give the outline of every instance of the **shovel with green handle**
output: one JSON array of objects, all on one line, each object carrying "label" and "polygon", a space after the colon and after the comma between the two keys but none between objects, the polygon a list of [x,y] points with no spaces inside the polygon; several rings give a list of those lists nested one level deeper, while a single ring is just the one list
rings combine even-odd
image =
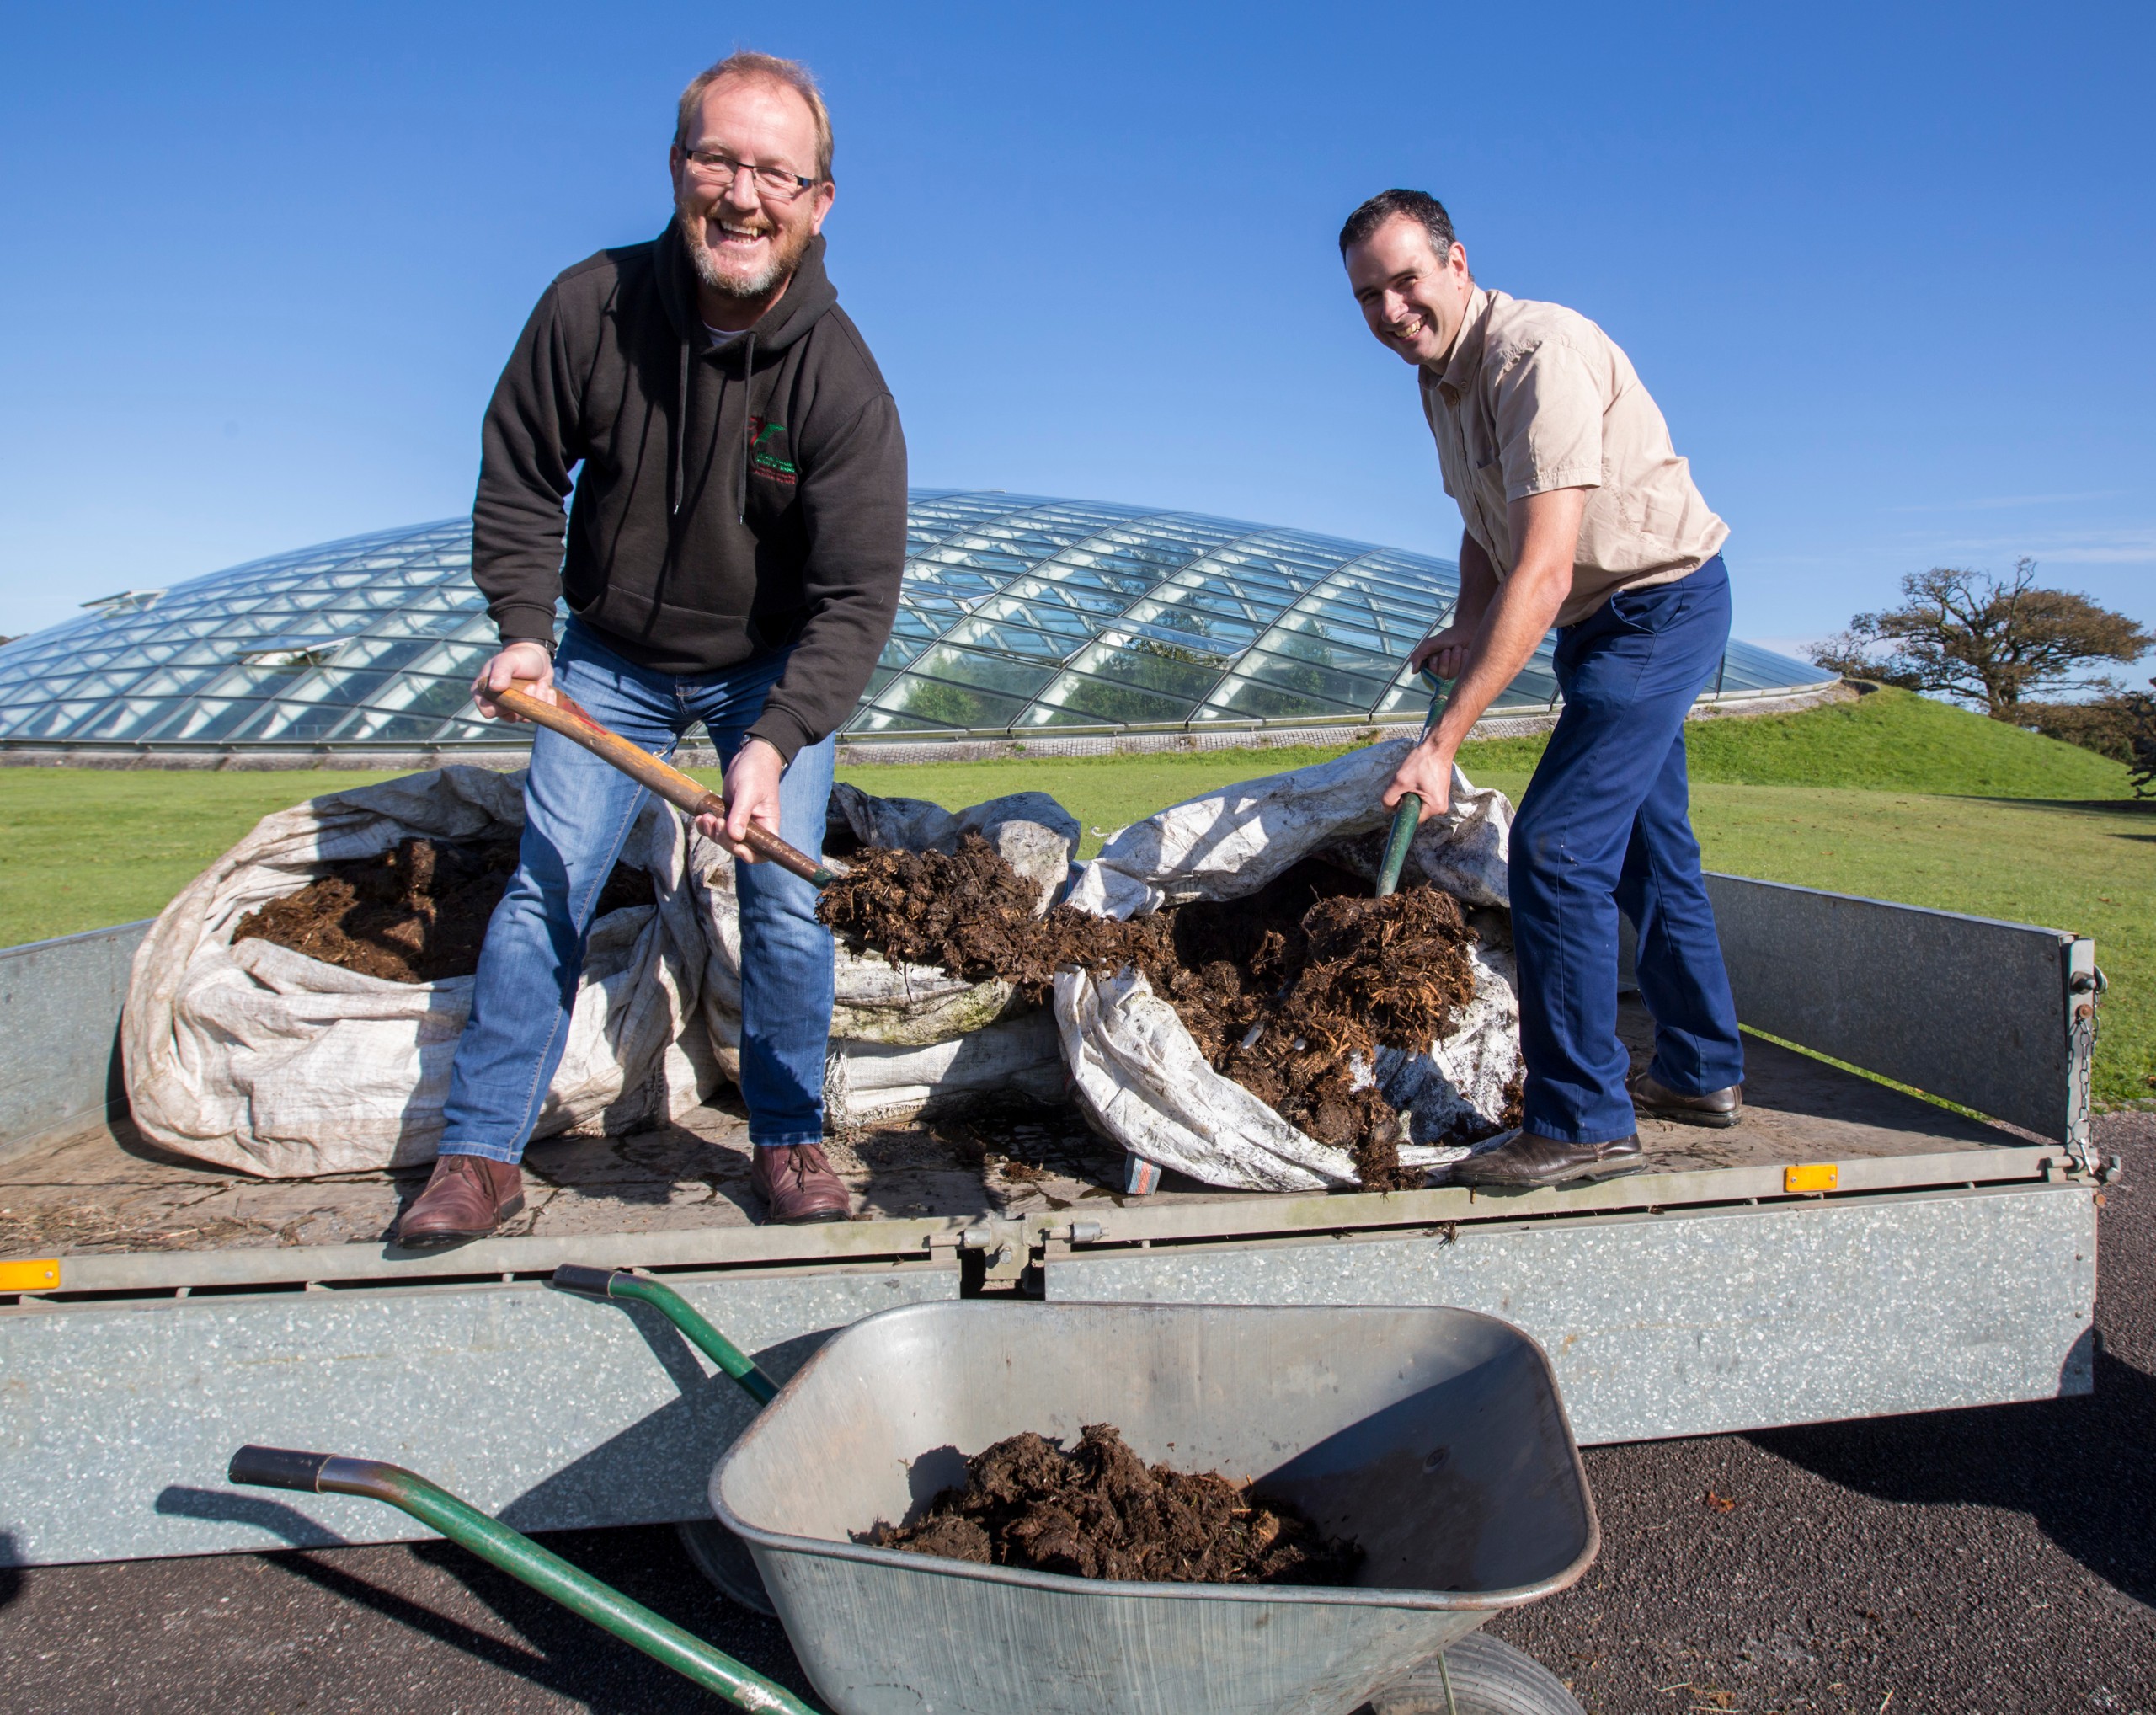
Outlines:
[{"label": "shovel with green handle", "polygon": [[[1405,793],[1397,802],[1376,887],[1376,897],[1386,897],[1396,892],[1410,847],[1419,825],[1422,800],[1420,793]],[[1433,697],[1420,736],[1426,740],[1441,717],[1449,696],[1450,682],[1439,679],[1425,667],[1421,676],[1433,687]]]}]

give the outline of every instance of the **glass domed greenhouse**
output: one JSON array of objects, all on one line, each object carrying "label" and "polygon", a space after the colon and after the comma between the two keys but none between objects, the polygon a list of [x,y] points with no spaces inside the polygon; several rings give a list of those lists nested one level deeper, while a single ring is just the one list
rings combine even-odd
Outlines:
[{"label": "glass domed greenhouse", "polygon": [[[857,740],[1219,733],[1415,719],[1428,703],[1403,660],[1456,599],[1459,572],[1451,562],[1353,542],[1195,515],[989,492],[926,490],[911,494],[906,583],[893,638],[846,733]],[[467,687],[495,635],[468,572],[469,521],[457,519],[308,548],[160,589],[131,589],[87,604],[84,616],[0,647],[0,751],[221,752],[494,749],[529,737],[475,717]],[[1709,697],[1743,700],[1827,683],[1831,674],[1735,641]],[[1546,644],[1492,713],[1539,713],[1556,701]]]}]

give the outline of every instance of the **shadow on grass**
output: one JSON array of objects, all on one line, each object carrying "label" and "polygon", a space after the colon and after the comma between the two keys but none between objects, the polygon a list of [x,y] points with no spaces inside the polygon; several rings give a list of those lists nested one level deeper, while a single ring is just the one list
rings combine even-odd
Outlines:
[{"label": "shadow on grass", "polygon": [[2070,811],[2090,814],[2121,814],[2138,815],[2156,815],[2156,797],[2137,799],[2059,799],[1967,794],[1972,801],[2005,808]]}]

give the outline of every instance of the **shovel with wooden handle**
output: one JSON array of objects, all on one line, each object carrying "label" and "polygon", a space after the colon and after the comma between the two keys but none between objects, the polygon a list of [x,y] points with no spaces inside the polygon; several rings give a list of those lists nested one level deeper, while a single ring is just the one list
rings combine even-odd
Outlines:
[{"label": "shovel with wooden handle", "polygon": [[[1420,793],[1405,793],[1397,802],[1375,890],[1377,898],[1387,897],[1396,891],[1411,846],[1419,825],[1422,800]],[[1426,740],[1440,719],[1449,696],[1449,684],[1423,670],[1422,676],[1434,687],[1433,699],[1420,736]]]},{"label": "shovel with wooden handle", "polygon": [[[598,723],[558,688],[551,703],[533,693],[536,681],[517,681],[504,691],[486,693],[497,706],[531,723],[547,728],[588,750],[690,815],[724,817],[728,811],[725,799],[686,774]],[[760,855],[821,888],[837,879],[837,873],[752,821],[741,841]]]}]

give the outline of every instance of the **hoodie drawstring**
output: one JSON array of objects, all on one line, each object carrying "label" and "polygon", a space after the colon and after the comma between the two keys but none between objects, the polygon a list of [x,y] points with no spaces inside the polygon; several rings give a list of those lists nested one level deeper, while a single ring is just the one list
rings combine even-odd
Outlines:
[{"label": "hoodie drawstring", "polygon": [[745,504],[750,482],[755,436],[755,419],[753,414],[753,368],[755,352],[755,335],[752,329],[746,333],[744,369],[744,443],[739,509],[737,521],[745,525]]},{"label": "hoodie drawstring", "polygon": [[679,516],[685,483],[685,450],[691,356],[691,345],[686,336],[680,341],[676,417],[672,429],[673,457],[671,515]]}]

